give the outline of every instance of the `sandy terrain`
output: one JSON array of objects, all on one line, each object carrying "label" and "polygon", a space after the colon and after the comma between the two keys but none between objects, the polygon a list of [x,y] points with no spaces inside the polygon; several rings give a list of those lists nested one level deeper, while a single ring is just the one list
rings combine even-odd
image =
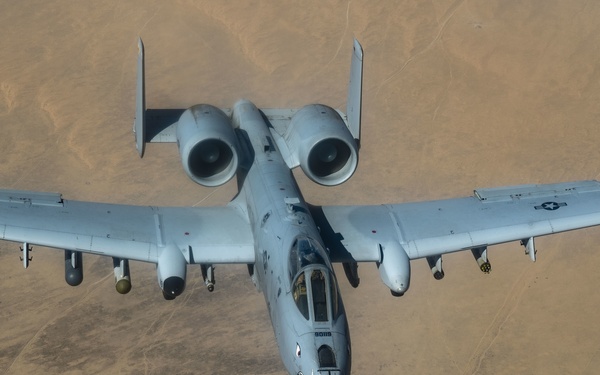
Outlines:
[{"label": "sandy terrain", "polygon": [[[369,204],[467,196],[477,187],[598,178],[600,171],[599,124],[600,82],[600,3],[585,1],[402,1],[254,2],[156,1],[37,1],[0,3],[0,187],[61,192],[65,198],[149,205],[220,205],[235,194],[234,183],[215,189],[200,188],[185,176],[174,145],[150,145],[143,160],[137,157],[131,132],[134,108],[136,37],[145,39],[148,107],[185,107],[202,101],[226,108],[243,96],[264,107],[298,107],[315,101],[344,108],[352,36],[359,38],[365,50],[363,139],[359,169],[351,181],[337,188],[315,187],[298,170],[296,175],[307,199],[318,204]],[[353,340],[353,374],[595,374],[600,366],[600,273],[599,228],[538,239],[538,263],[531,263],[517,243],[490,248],[493,273],[482,275],[469,253],[444,257],[446,279],[434,281],[424,261],[413,262],[412,289],[402,298],[394,300],[380,281],[375,265],[361,265],[361,286],[354,291],[338,271]],[[0,248],[0,374],[284,374],[262,295],[256,292],[243,267],[218,267],[216,292],[210,294],[203,286],[198,268],[190,268],[187,292],[172,303],[162,299],[152,264],[132,264],[133,291],[125,297],[114,292],[110,259],[85,256],[85,282],[75,289],[64,284],[62,252],[36,248],[30,269],[22,270],[17,244],[1,243]]]}]

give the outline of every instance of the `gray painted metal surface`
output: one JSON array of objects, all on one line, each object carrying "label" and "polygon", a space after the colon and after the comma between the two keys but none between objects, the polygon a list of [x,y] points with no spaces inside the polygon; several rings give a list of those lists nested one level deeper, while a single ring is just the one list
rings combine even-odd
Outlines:
[{"label": "gray painted metal surface", "polygon": [[410,260],[426,257],[436,279],[443,278],[441,255],[471,249],[483,272],[490,272],[487,246],[510,241],[521,241],[530,257],[535,261],[534,237],[600,224],[600,182],[594,181],[484,189],[477,189],[471,197],[414,203],[389,204],[373,206],[312,206],[305,202],[290,169],[299,166],[314,181],[326,185],[342,184],[351,176],[357,165],[360,130],[363,51],[359,43],[354,42],[347,108],[348,116],[323,105],[312,105],[299,109],[258,109],[251,101],[241,100],[230,109],[219,110],[209,105],[201,105],[186,109],[146,109],[145,104],[143,43],[139,40],[135,132],[137,149],[143,157],[145,142],[178,142],[184,169],[194,182],[212,186],[224,183],[237,171],[239,194],[225,207],[150,207],[71,201],[58,194],[8,190],[0,190],[0,239],[23,244],[23,264],[27,268],[29,245],[34,244],[65,250],[65,278],[71,286],[82,282],[81,252],[113,257],[116,290],[125,294],[131,289],[128,260],[156,263],[159,285],[166,299],[172,299],[184,292],[187,264],[199,264],[210,292],[214,289],[214,264],[248,264],[252,281],[264,294],[283,363],[290,374],[348,374],[351,370],[350,333],[332,262],[343,262],[346,275],[353,286],[358,286],[357,262],[376,262],[383,282],[396,297],[404,294],[410,286]]}]

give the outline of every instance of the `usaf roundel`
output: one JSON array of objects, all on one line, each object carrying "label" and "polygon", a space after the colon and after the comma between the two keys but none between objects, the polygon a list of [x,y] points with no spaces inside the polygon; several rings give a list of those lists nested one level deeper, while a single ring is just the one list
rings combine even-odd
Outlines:
[{"label": "usaf roundel", "polygon": [[567,203],[563,202],[545,202],[540,205],[535,207],[536,210],[545,209],[543,210],[553,211],[559,209],[560,207],[567,206]]}]

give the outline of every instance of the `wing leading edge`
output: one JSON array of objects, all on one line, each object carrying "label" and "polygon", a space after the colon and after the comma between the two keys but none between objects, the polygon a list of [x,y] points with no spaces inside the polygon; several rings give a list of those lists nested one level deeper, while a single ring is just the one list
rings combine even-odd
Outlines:
[{"label": "wing leading edge", "polygon": [[491,245],[520,240],[592,226],[600,225],[600,181],[581,181],[576,182],[542,185],[527,185],[499,188],[475,190],[474,195],[466,198],[376,206],[326,206],[313,208],[313,214],[322,234],[324,242],[330,249],[332,261],[339,262],[364,261],[381,262],[380,245],[399,242],[410,259],[429,257],[458,251],[485,247]]},{"label": "wing leading edge", "polygon": [[4,190],[0,190],[0,239],[120,258],[156,263],[163,248],[173,245],[182,252],[188,263],[218,264],[223,263],[254,263],[254,240],[244,212],[233,203],[224,207],[161,207],[106,204],[63,200],[59,194]]}]

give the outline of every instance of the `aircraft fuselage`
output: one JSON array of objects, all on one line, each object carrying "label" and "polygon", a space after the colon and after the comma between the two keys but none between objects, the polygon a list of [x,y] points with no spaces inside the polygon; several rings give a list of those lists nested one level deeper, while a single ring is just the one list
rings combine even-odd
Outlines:
[{"label": "aircraft fuselage", "polygon": [[256,259],[253,276],[264,295],[282,360],[290,374],[346,374],[350,372],[350,339],[346,317],[333,270],[318,231],[291,171],[285,162],[274,141],[269,127],[261,113],[251,102],[242,100],[234,106],[232,117],[234,127],[238,129],[241,150],[244,155],[238,175],[240,193],[236,201],[245,206],[254,233]]}]

